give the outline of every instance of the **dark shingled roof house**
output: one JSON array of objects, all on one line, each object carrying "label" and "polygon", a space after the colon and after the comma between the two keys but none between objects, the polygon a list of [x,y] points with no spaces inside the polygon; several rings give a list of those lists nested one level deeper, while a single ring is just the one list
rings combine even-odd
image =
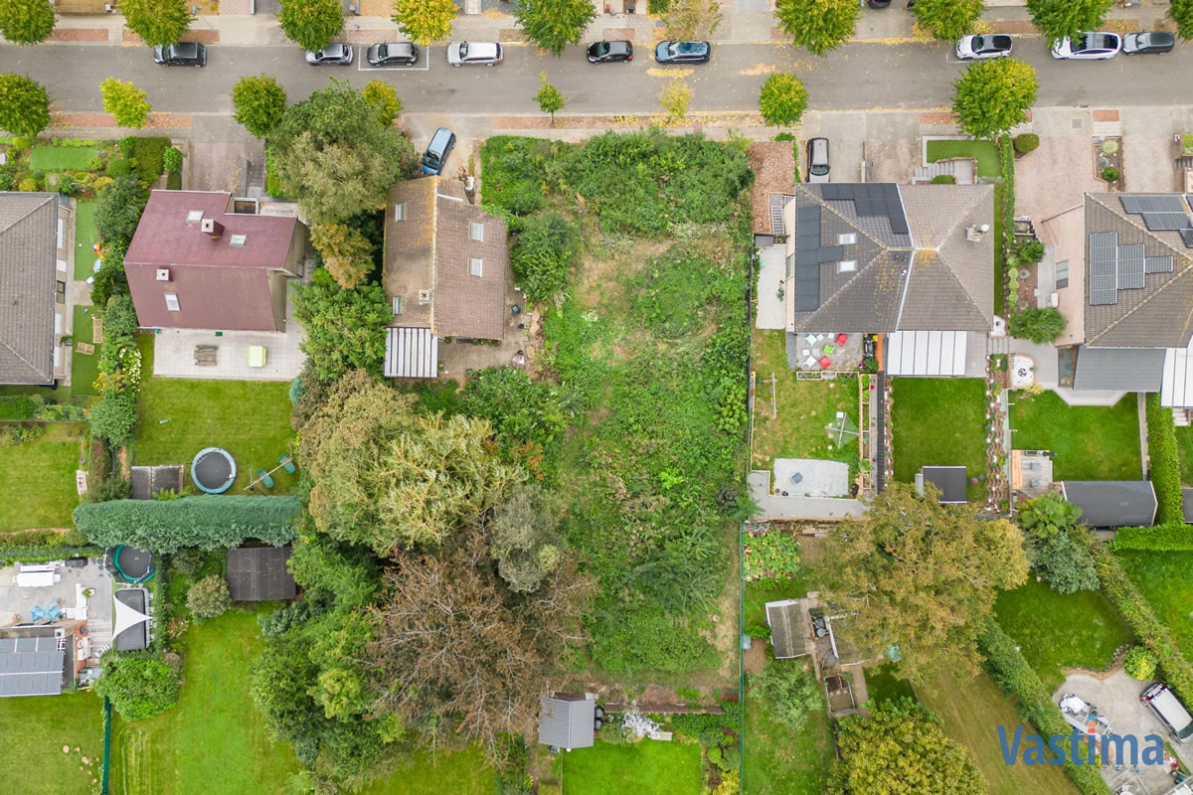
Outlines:
[{"label": "dark shingled roof house", "polygon": [[1154,523],[1157,507],[1154,489],[1150,481],[1060,481],[1061,492],[1064,498],[1081,508],[1081,521],[1095,528],[1109,528],[1150,526]]},{"label": "dark shingled roof house", "polygon": [[276,332],[285,331],[287,281],[300,277],[308,239],[306,227],[295,218],[234,213],[232,195],[226,192],[169,191],[153,191],[123,262],[140,324],[144,328],[179,328]]}]

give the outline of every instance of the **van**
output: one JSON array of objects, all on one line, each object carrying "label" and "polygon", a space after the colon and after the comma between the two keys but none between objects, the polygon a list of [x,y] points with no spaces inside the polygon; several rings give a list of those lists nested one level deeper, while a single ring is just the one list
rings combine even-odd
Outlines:
[{"label": "van", "polygon": [[446,128],[439,128],[434,134],[422,160],[422,170],[425,175],[439,175],[443,170],[445,164],[456,142],[456,135]]},{"label": "van", "polygon": [[1157,683],[1147,688],[1141,695],[1141,700],[1150,706],[1165,725],[1174,739],[1178,742],[1185,743],[1193,734],[1193,717],[1167,686]]}]

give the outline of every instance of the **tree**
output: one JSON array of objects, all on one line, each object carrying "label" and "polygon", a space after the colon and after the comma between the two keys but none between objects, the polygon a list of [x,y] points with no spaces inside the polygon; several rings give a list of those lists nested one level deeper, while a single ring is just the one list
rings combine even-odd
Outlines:
[{"label": "tree", "polygon": [[17,135],[34,138],[49,125],[50,117],[49,109],[50,98],[44,87],[26,76],[9,73],[0,75],[0,128]]},{"label": "tree", "polygon": [[135,232],[148,197],[146,192],[135,176],[128,176],[120,178],[101,190],[98,196],[94,217],[97,231],[106,243],[111,243],[122,249],[126,249]]},{"label": "tree", "polygon": [[1019,521],[1026,534],[1026,552],[1034,570],[1051,584],[1052,589],[1067,594],[1082,590],[1097,590],[1100,584],[1087,539],[1073,536],[1089,532],[1076,525],[1081,513],[1079,508],[1056,493],[1049,493],[1023,503],[1019,515]]},{"label": "tree", "polygon": [[981,15],[984,5],[984,0],[919,0],[913,7],[913,12],[919,25],[930,30],[937,40],[954,41],[971,32],[973,25]]},{"label": "tree", "polygon": [[1046,38],[1056,41],[1066,38],[1072,38],[1082,31],[1095,31],[1100,29],[1107,13],[1115,0],[1027,0],[1027,8],[1034,24]]},{"label": "tree", "polygon": [[1168,11],[1168,16],[1177,25],[1177,34],[1181,39],[1186,40],[1193,38],[1193,0],[1171,0]]},{"label": "tree", "polygon": [[367,545],[381,558],[393,556],[397,550],[416,546],[432,548],[446,540],[458,526],[472,522],[505,499],[512,488],[525,480],[525,470],[499,461],[488,443],[493,431],[487,422],[457,415],[447,419],[414,411],[414,396],[400,393],[362,371],[354,371],[343,377],[329,393],[327,401],[302,430],[301,457],[314,484],[310,497],[310,512],[318,529],[338,540]]},{"label": "tree", "polygon": [[529,594],[537,589],[545,577],[561,564],[564,553],[563,541],[556,532],[556,524],[542,490],[537,486],[529,486],[516,490],[511,497],[497,508],[489,527],[491,537],[490,548],[492,557],[498,562],[498,572],[512,591]]},{"label": "tree", "polygon": [[174,45],[188,29],[193,18],[187,0],[121,0],[120,8],[125,18],[126,26],[143,39],[149,47]]},{"label": "tree", "polygon": [[801,81],[790,73],[777,73],[769,76],[762,88],[759,101],[761,113],[767,124],[774,126],[789,126],[798,123],[808,104],[808,94]]},{"label": "tree", "polygon": [[90,408],[88,418],[90,430],[93,435],[105,439],[114,447],[123,447],[135,441],[136,407],[135,393],[109,390],[103,394],[102,398]]},{"label": "tree", "polygon": [[271,149],[275,173],[285,194],[297,197],[304,215],[313,223],[336,222],[361,212],[373,212],[383,203],[386,190],[404,174],[413,170],[416,160],[410,140],[381,124],[376,107],[348,83],[332,78],[327,88],[314,92],[308,99],[287,108],[282,121],[271,133]]},{"label": "tree", "polygon": [[1010,57],[974,62],[954,84],[955,90],[953,109],[962,130],[971,137],[991,139],[1028,119],[1026,112],[1036,100],[1038,85],[1035,70],[1024,61]]},{"label": "tree", "polygon": [[187,607],[196,618],[200,620],[215,618],[226,612],[231,606],[231,599],[225,578],[217,573],[203,578],[192,585],[187,593]]},{"label": "tree", "polygon": [[1133,678],[1140,681],[1149,681],[1153,679],[1157,669],[1157,661],[1155,656],[1150,650],[1143,646],[1133,646],[1127,652],[1123,660],[1124,671]]},{"label": "tree", "polygon": [[816,55],[822,56],[841,45],[853,34],[860,11],[859,3],[854,0],[777,0],[775,13],[781,29],[793,38],[795,44],[804,48]]},{"label": "tree", "polygon": [[145,92],[130,81],[122,81],[110,76],[100,84],[104,111],[112,115],[118,126],[130,127],[140,129],[146,125],[151,108]]},{"label": "tree", "polygon": [[663,19],[669,39],[684,41],[707,39],[717,30],[723,20],[719,0],[672,0],[663,15]]},{"label": "tree", "polygon": [[679,79],[672,79],[660,90],[659,101],[666,114],[666,123],[682,123],[686,118],[689,106],[693,93],[691,88],[686,81]]},{"label": "tree", "polygon": [[819,684],[804,662],[770,660],[759,674],[750,676],[751,693],[757,695],[766,703],[771,714],[792,732],[801,732],[809,714],[823,708],[823,698]]},{"label": "tree", "polygon": [[367,82],[363,91],[364,98],[375,109],[380,124],[386,128],[391,128],[403,108],[403,104],[392,85],[379,80]]},{"label": "tree", "polygon": [[0,5],[0,34],[9,42],[25,45],[38,43],[45,40],[53,31],[55,20],[54,10],[49,0],[1,0]]},{"label": "tree", "polygon": [[539,105],[541,112],[547,113],[551,115],[553,127],[555,114],[565,108],[565,98],[563,94],[558,88],[548,81],[546,72],[540,72],[540,89],[534,98]]},{"label": "tree", "polygon": [[258,76],[246,76],[241,78],[233,85],[232,98],[235,110],[234,118],[254,136],[258,138],[265,138],[280,124],[285,114],[287,98],[285,90],[274,77],[263,74]]},{"label": "tree", "polygon": [[851,715],[841,719],[837,736],[840,758],[834,766],[826,792],[830,795],[901,795],[914,792],[933,793],[937,795],[987,795],[987,784],[962,745],[946,737],[933,717],[921,706],[905,699],[899,702],[882,702],[871,709],[872,717]]},{"label": "tree", "polygon": [[524,225],[511,252],[511,266],[517,282],[530,301],[549,301],[565,289],[579,245],[577,230],[559,211],[551,210],[524,219]]},{"label": "tree", "polygon": [[391,18],[411,40],[420,45],[429,45],[435,42],[449,39],[453,30],[453,20],[460,11],[454,0],[394,0],[393,6],[394,12]]},{"label": "tree", "polygon": [[578,44],[586,28],[597,16],[591,0],[519,0],[514,12],[516,21],[528,38],[544,50],[559,56],[567,46]]},{"label": "tree", "polygon": [[867,517],[847,520],[829,529],[823,557],[812,563],[825,600],[855,612],[849,627],[855,647],[877,654],[897,646],[902,658],[900,671],[913,680],[935,666],[977,672],[976,639],[993,607],[997,590],[1013,588],[1026,581],[1028,567],[1021,529],[1006,521],[979,519],[972,508],[939,505],[934,487],[925,497],[918,497],[911,486],[894,483],[872,500]]},{"label": "tree", "polygon": [[149,718],[164,712],[177,702],[180,688],[180,680],[177,672],[156,659],[121,657],[107,654],[103,662],[103,675],[93,685],[93,690],[100,698],[107,697],[124,720],[133,721]]},{"label": "tree", "polygon": [[372,245],[359,230],[351,228],[344,224],[315,224],[310,227],[311,243],[321,254],[323,267],[327,269],[338,285],[346,290],[352,290],[368,274],[372,267]]},{"label": "tree", "polygon": [[302,349],[313,361],[319,379],[324,382],[335,381],[351,369],[362,368],[380,375],[385,351],[386,328],[393,318],[391,306],[381,285],[367,283],[349,291],[340,287],[326,269],[317,269],[313,275],[311,284],[297,288],[294,298],[296,318],[306,330],[306,340],[301,344]]},{"label": "tree", "polygon": [[1032,307],[1012,314],[1009,324],[1009,329],[1013,337],[1030,340],[1038,344],[1046,344],[1054,342],[1065,330],[1067,322],[1064,316],[1058,309],[1049,307],[1043,308]]},{"label": "tree", "polygon": [[578,574],[575,562],[568,560],[548,574],[532,598],[512,592],[497,575],[483,535],[473,527],[456,534],[437,555],[402,553],[385,575],[386,598],[374,612],[378,621],[377,638],[368,648],[381,696],[378,708],[399,714],[406,724],[422,725],[433,719],[449,720],[460,739],[477,739],[496,752],[501,734],[522,735],[534,725],[544,684],[567,647],[580,644],[579,619],[591,600],[592,582]]},{"label": "tree", "polygon": [[331,39],[343,30],[343,8],[339,0],[281,0],[278,22],[285,35],[307,51],[316,51],[325,47]]}]

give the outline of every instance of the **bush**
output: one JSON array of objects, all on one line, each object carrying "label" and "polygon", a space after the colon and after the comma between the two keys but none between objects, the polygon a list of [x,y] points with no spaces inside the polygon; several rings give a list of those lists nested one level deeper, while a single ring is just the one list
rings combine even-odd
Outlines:
[{"label": "bush", "polygon": [[200,620],[215,618],[223,614],[232,605],[226,581],[222,575],[214,574],[203,578],[190,587],[187,593],[187,607],[196,618]]},{"label": "bush", "polygon": [[115,179],[132,175],[132,161],[125,157],[109,159],[105,172],[108,177]]},{"label": "bush", "polygon": [[127,158],[131,158],[137,141],[137,136],[126,136],[118,141],[118,146],[123,157]]},{"label": "bush", "polygon": [[36,415],[39,406],[27,396],[19,395],[12,396],[0,396],[0,420],[6,421],[30,419]]},{"label": "bush", "polygon": [[158,660],[150,658],[116,657],[109,652],[103,662],[103,675],[93,686],[94,692],[102,698],[107,697],[124,720],[133,721],[153,717],[171,708],[177,701],[180,688],[180,679],[178,673]]},{"label": "bush", "polygon": [[162,159],[164,169],[171,174],[176,174],[181,172],[183,157],[181,150],[171,146],[164,151]]},{"label": "bush", "polygon": [[1021,311],[1013,315],[1010,320],[1009,326],[1012,337],[1029,340],[1038,344],[1046,344],[1054,342],[1064,331],[1066,326],[1066,319],[1056,308],[1036,308],[1032,307]]},{"label": "bush", "polygon": [[135,161],[137,174],[140,180],[147,185],[155,182],[162,173],[165,167],[164,161],[166,152],[171,146],[170,139],[166,137],[155,136],[151,137],[136,137],[131,158]]},{"label": "bush", "polygon": [[1107,182],[1114,182],[1118,180],[1120,173],[1118,169],[1109,165],[1103,169],[1101,173],[1101,179]]},{"label": "bush", "polygon": [[499,446],[510,447],[529,442],[546,449],[559,439],[568,424],[568,417],[563,408],[557,388],[547,383],[532,381],[522,368],[488,368],[476,372],[468,381],[464,391],[465,411],[471,416],[487,419],[493,427]]},{"label": "bush", "polygon": [[822,708],[822,698],[819,686],[814,676],[803,662],[776,661],[770,660],[759,675],[751,677],[750,686],[769,706],[773,716],[793,732],[801,731],[809,713]]},{"label": "bush", "polygon": [[1181,466],[1172,411],[1161,406],[1159,393],[1152,393],[1147,396],[1146,413],[1150,478],[1156,493],[1157,505],[1156,522],[1161,525],[1184,522]]},{"label": "bush", "polygon": [[606,724],[601,727],[598,736],[602,741],[613,744],[620,744],[626,742],[635,742],[641,739],[636,732],[627,728],[621,724]]},{"label": "bush", "polygon": [[125,176],[118,179],[98,195],[94,218],[97,230],[104,241],[116,244],[125,250],[134,235],[147,199],[147,194],[135,178]]},{"label": "bush", "polygon": [[1029,263],[1033,264],[1038,263],[1043,259],[1045,252],[1045,247],[1043,243],[1035,238],[1029,238],[1021,243],[1015,250],[1015,255],[1020,263]]},{"label": "bush", "polygon": [[799,544],[794,535],[775,529],[746,536],[744,540],[744,562],[745,580],[750,581],[766,579],[775,580],[787,580],[796,574],[800,569]]},{"label": "bush", "polygon": [[1014,151],[1019,154],[1027,154],[1037,149],[1039,145],[1039,135],[1032,133],[1024,133],[1014,138],[1013,143]]},{"label": "bush", "polygon": [[194,577],[200,572],[206,560],[207,556],[203,550],[195,548],[181,548],[170,557],[170,564],[177,573],[185,577]]},{"label": "bush", "polygon": [[952,175],[943,174],[935,176],[931,181],[931,184],[946,184],[951,185],[956,183],[956,178]]},{"label": "bush", "polygon": [[294,540],[294,521],[299,509],[297,497],[204,495],[169,501],[124,500],[79,506],[74,512],[74,524],[90,543],[108,547],[124,543],[164,554],[170,554],[184,547],[210,549],[235,547],[246,539],[257,539],[277,547]]},{"label": "bush", "polygon": [[1157,667],[1157,662],[1155,657],[1146,647],[1134,646],[1126,654],[1123,661],[1124,671],[1134,679],[1142,681],[1150,681],[1154,678]]},{"label": "bush", "polygon": [[136,410],[136,402],[135,393],[118,391],[114,389],[107,389],[99,402],[92,406],[89,416],[90,427],[93,435],[101,437],[114,447],[123,447],[135,440]]},{"label": "bush", "polygon": [[29,149],[31,146],[31,142],[30,138],[23,136],[15,136],[10,140],[14,149],[21,150]]},{"label": "bush", "polygon": [[549,211],[526,219],[523,227],[511,252],[511,264],[516,281],[522,287],[529,301],[550,300],[565,289],[578,247],[578,236],[574,227],[562,214],[556,211]]},{"label": "bush", "polygon": [[745,630],[745,634],[749,637],[753,639],[765,640],[769,641],[771,637],[771,629],[767,624],[761,623],[748,625]]},{"label": "bush", "polygon": [[168,173],[167,177],[166,186],[166,190],[182,190],[182,178],[180,173]]},{"label": "bush", "polygon": [[1093,560],[1084,544],[1073,540],[1069,533],[1082,531],[1075,528],[1068,531],[1062,531],[1044,540],[1033,540],[1028,545],[1028,552],[1034,569],[1049,582],[1053,589],[1063,594],[1069,594],[1083,590],[1098,590],[1099,582]]},{"label": "bush", "polygon": [[1118,550],[1189,551],[1193,551],[1193,528],[1182,521],[1150,527],[1119,528],[1115,534],[1114,538],[1107,542],[1108,547]]},{"label": "bush", "polygon": [[[15,561],[26,563],[41,563],[76,557],[91,557],[103,555],[104,549],[94,546],[66,546],[58,544],[48,545],[24,543],[0,545],[0,563],[10,564]],[[66,535],[53,532],[54,540],[61,541]]]}]

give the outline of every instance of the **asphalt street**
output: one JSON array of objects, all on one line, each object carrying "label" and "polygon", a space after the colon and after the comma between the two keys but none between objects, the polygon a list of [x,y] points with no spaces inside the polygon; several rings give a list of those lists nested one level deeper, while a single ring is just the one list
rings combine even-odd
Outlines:
[{"label": "asphalt street", "polygon": [[[648,46],[638,45],[633,63],[589,65],[581,47],[569,48],[560,58],[539,55],[529,46],[507,47],[504,64],[453,68],[446,63],[444,46],[423,49],[423,62],[413,68],[370,70],[362,61],[362,46],[356,45],[356,61],[350,66],[310,66],[295,46],[210,46],[207,66],[203,69],[156,66],[148,47],[61,45],[26,48],[0,45],[0,72],[25,73],[47,86],[57,109],[82,112],[103,110],[97,85],[109,75],[131,80],[146,91],[154,110],[181,113],[230,113],[232,84],[242,75],[269,73],[282,82],[293,101],[325,85],[331,75],[359,86],[376,78],[395,84],[407,112],[475,114],[535,113],[539,73],[543,71],[567,95],[567,112],[605,114],[657,112],[659,87],[669,76],[686,77],[693,89],[692,111],[756,111],[760,85],[772,71],[794,70],[809,90],[811,107],[821,110],[922,109],[944,107],[951,103],[952,83],[964,68],[947,43],[872,43],[852,43],[821,59],[782,43],[714,43],[712,63],[690,66],[661,66],[653,62]],[[1016,40],[1016,54],[1037,68],[1041,84],[1038,106],[1193,105],[1193,82],[1183,78],[1193,69],[1193,46],[1180,46],[1168,56],[1118,56],[1108,61],[1054,61],[1041,38]]]}]

